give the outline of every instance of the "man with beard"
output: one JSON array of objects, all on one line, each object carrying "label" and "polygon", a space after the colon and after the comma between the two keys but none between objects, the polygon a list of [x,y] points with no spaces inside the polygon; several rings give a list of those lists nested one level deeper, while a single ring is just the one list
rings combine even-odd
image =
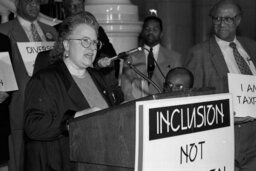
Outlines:
[{"label": "man with beard", "polygon": [[19,90],[12,93],[11,101],[9,108],[10,115],[11,135],[9,139],[10,156],[9,171],[16,170],[22,170],[23,166],[23,115],[24,92],[27,83],[30,78],[26,69],[22,58],[17,45],[17,42],[24,42],[47,41],[55,41],[57,38],[57,31],[52,27],[37,21],[40,9],[40,0],[16,0],[15,4],[17,9],[17,17],[14,19],[6,23],[0,25],[0,32],[6,35],[10,38],[11,42],[12,52],[12,59],[13,67],[15,75]]},{"label": "man with beard", "polygon": [[[130,58],[132,60],[132,64],[141,72],[155,83],[162,91],[163,87],[163,83],[165,79],[165,76],[169,70],[176,67],[181,66],[181,56],[176,52],[168,49],[159,44],[163,35],[163,31],[162,20],[155,16],[148,16],[144,21],[142,30],[141,35],[143,43],[143,50],[137,52],[133,54]],[[149,95],[154,94],[159,92],[151,84],[144,80],[135,72],[126,65],[124,65],[122,77],[121,82],[123,92],[125,96],[125,100],[131,100],[143,97]]]},{"label": "man with beard", "polygon": [[[210,39],[193,47],[190,51],[185,64],[192,72],[195,77],[194,84],[194,88],[213,87],[216,89],[215,93],[228,93],[228,88],[227,73],[243,74],[248,75],[256,75],[256,68],[255,70],[256,62],[256,42],[247,38],[236,36],[236,31],[242,19],[242,11],[240,6],[231,1],[223,0],[213,6],[210,12],[210,16],[212,20],[212,26],[214,34]],[[255,170],[256,166],[256,121],[254,117],[247,116],[249,117],[235,117],[235,167],[236,171],[250,171]]]}]

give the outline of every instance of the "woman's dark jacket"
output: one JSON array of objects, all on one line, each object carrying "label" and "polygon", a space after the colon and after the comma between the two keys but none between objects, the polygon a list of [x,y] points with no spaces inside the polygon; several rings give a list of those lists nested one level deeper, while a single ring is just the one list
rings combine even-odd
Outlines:
[{"label": "woman's dark jacket", "polygon": [[[25,170],[33,171],[60,170],[74,170],[74,165],[69,160],[69,150],[68,133],[66,125],[68,120],[74,117],[74,114],[78,111],[89,108],[89,105],[82,93],[74,81],[65,64],[61,61],[49,66],[46,68],[36,73],[27,84],[25,98],[25,117],[24,126],[26,143],[25,146]],[[120,87],[111,85],[111,87],[107,87],[108,84],[101,77],[95,69],[87,68],[96,86],[108,104],[111,106],[118,104],[123,101],[123,95]]]}]

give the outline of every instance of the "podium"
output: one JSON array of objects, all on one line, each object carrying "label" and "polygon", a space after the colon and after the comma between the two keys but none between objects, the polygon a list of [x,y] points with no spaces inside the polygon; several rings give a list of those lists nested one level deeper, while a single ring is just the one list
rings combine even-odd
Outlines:
[{"label": "podium", "polygon": [[95,171],[93,170],[102,171],[130,171],[134,170],[135,156],[135,105],[136,101],[159,99],[168,98],[208,94],[212,92],[205,93],[193,92],[185,93],[165,94],[152,95],[138,100],[125,103],[118,106],[96,112],[73,119],[70,123],[70,156],[71,160],[77,163],[79,171],[86,170]]}]

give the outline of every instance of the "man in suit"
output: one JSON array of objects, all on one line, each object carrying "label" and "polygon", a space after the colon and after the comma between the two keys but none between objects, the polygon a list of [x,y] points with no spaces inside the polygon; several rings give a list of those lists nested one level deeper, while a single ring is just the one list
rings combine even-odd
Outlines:
[{"label": "man in suit", "polygon": [[[10,126],[9,115],[9,111],[8,107],[10,102],[10,94],[6,92],[0,91],[0,136],[1,134],[0,149],[1,153],[0,154],[0,169],[1,171],[1,166],[7,166],[9,159],[8,137],[10,133]],[[11,50],[10,39],[6,36],[0,33],[0,41],[1,43],[0,48],[0,52],[9,52],[9,55],[11,55]]]},{"label": "man in suit", "polygon": [[55,41],[57,38],[57,34],[56,30],[52,27],[44,24],[36,20],[38,16],[40,9],[40,0],[17,0],[15,3],[17,10],[17,17],[14,19],[6,23],[0,25],[0,32],[6,35],[10,38],[11,42],[12,52],[12,59],[13,67],[15,75],[19,90],[13,92],[9,108],[10,112],[11,135],[10,138],[10,161],[9,170],[22,170],[23,166],[23,108],[25,86],[28,81],[30,77],[26,69],[22,58],[17,45],[17,42],[23,42],[46,41]]},{"label": "man in suit", "polygon": [[[209,40],[199,44],[192,48],[190,51],[185,65],[192,71],[195,77],[194,84],[194,88],[209,87],[213,87],[216,89],[216,93],[223,93],[228,92],[228,88],[227,73],[256,75],[256,42],[247,38],[236,36],[236,31],[242,19],[242,11],[240,6],[231,1],[223,0],[215,4],[211,10],[210,15],[212,19],[212,23],[214,35]],[[249,117],[241,117],[239,118],[235,117],[235,165],[236,171],[250,171],[255,170],[256,166],[256,123],[255,118]],[[235,59],[241,59],[242,64]],[[235,43],[236,47],[233,47]],[[243,66],[243,68],[239,67]]]},{"label": "man in suit", "polygon": [[[144,21],[141,35],[144,42],[143,50],[134,53],[130,56],[133,65],[142,73],[154,82],[160,89],[162,91],[166,73],[171,69],[175,67],[181,66],[181,56],[176,52],[168,49],[160,45],[162,34],[163,28],[161,19],[155,16],[148,16]],[[122,90],[123,90],[125,96],[125,100],[131,100],[143,97],[152,94],[159,93],[157,89],[151,84],[141,78],[136,72],[131,69],[126,65],[124,65],[123,72],[121,79]]]}]

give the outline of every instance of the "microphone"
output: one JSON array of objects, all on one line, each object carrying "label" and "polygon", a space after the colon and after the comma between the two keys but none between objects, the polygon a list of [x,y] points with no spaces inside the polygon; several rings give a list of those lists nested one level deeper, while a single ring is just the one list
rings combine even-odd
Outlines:
[{"label": "microphone", "polygon": [[133,64],[132,58],[129,59],[124,62],[134,71],[139,75],[145,80],[151,83],[153,86],[158,92],[159,93],[163,92],[161,90],[155,82],[154,82],[140,71],[136,68]]},{"label": "microphone", "polygon": [[110,61],[112,61],[118,59],[123,59],[127,57],[133,53],[138,52],[136,51],[140,51],[143,49],[141,47],[137,47],[137,48],[132,49],[128,51],[119,53],[119,54],[111,58],[110,57]]}]

